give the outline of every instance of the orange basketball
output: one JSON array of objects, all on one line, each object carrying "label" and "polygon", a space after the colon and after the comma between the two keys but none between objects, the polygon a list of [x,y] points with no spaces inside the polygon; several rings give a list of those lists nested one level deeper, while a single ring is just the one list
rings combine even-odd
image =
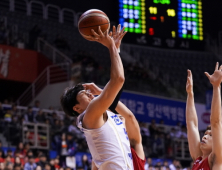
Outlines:
[{"label": "orange basketball", "polygon": [[80,33],[85,39],[90,40],[91,40],[89,36],[93,36],[91,29],[92,29],[97,33],[98,33],[98,29],[99,25],[101,27],[101,31],[104,32],[108,29],[110,28],[110,22],[108,17],[103,11],[95,9],[91,9],[83,13],[79,19],[78,24],[78,28]]}]

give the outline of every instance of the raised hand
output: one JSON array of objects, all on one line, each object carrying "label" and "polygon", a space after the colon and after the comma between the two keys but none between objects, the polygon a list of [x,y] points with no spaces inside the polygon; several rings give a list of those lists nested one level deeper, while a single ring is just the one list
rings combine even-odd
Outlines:
[{"label": "raised hand", "polygon": [[193,93],[193,81],[192,74],[191,70],[187,70],[188,75],[187,76],[186,89],[187,93],[190,94],[188,93]]},{"label": "raised hand", "polygon": [[219,87],[222,81],[222,64],[219,68],[219,63],[217,62],[216,64],[214,73],[211,75],[207,72],[205,72],[205,74],[208,78],[213,87]]},{"label": "raised hand", "polygon": [[82,84],[86,91],[90,91],[93,95],[100,95],[102,91],[102,89],[97,86],[93,83],[84,83],[86,84]]},{"label": "raised hand", "polygon": [[103,33],[101,30],[100,25],[98,29],[98,34],[92,29],[91,31],[94,36],[90,36],[90,39],[93,41],[99,42],[100,43],[108,48],[110,48],[114,43],[114,41],[110,35],[108,34],[109,30],[108,30]]},{"label": "raised hand", "polygon": [[125,27],[124,26],[120,32],[121,27],[120,23],[117,28],[117,31],[116,28],[117,27],[113,26],[113,32],[109,32],[111,33],[109,35],[113,37],[115,44],[117,49],[120,48],[121,42],[123,38],[127,32],[126,31],[124,32]]}]

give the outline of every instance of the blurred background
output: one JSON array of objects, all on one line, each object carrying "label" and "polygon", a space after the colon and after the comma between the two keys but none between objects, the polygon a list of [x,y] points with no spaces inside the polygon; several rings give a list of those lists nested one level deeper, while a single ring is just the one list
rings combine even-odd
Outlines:
[{"label": "blurred background", "polygon": [[187,68],[193,71],[195,99],[201,137],[210,121],[210,112],[212,93],[211,86],[204,74],[204,70],[212,74],[216,61],[222,60],[222,25],[221,21],[222,13],[222,1],[184,0],[114,0],[110,1],[68,0],[64,1],[54,0],[0,0],[0,135],[0,170],[28,170],[32,167],[39,170],[91,170],[91,157],[83,134],[77,129],[74,118],[67,117],[61,109],[59,99],[65,87],[74,85],[78,83],[93,82],[102,87],[108,82],[110,73],[110,62],[108,49],[95,42],[90,42],[81,37],[78,31],[78,19],[82,13],[89,9],[99,9],[105,12],[110,19],[111,25],[123,24],[128,32],[123,40],[120,53],[124,66],[126,79],[121,100],[135,115],[140,125],[144,149],[147,161],[145,170],[175,170],[190,169],[192,165],[188,148],[185,118],[186,96],[185,86],[187,73]]}]

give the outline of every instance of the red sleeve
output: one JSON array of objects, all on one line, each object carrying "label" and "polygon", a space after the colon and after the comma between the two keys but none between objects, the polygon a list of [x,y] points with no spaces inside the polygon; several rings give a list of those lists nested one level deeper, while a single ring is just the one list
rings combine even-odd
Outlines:
[{"label": "red sleeve", "polygon": [[141,158],[140,159],[134,149],[131,147],[131,150],[133,161],[134,170],[146,170],[144,168],[146,160],[145,161],[145,157],[143,161]]}]

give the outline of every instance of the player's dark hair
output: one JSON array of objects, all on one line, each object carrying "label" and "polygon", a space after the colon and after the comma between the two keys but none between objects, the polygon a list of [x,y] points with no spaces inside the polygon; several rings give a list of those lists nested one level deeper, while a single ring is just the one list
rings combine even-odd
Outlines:
[{"label": "player's dark hair", "polygon": [[206,129],[206,131],[209,130],[211,130],[211,125],[208,125]]},{"label": "player's dark hair", "polygon": [[83,88],[82,84],[77,84],[77,85],[73,87],[69,87],[65,89],[63,94],[60,99],[60,102],[62,106],[63,110],[66,114],[70,116],[75,117],[79,115],[79,113],[73,110],[73,106],[74,106],[79,103],[76,98],[78,94],[81,90],[84,90],[84,86]]}]

